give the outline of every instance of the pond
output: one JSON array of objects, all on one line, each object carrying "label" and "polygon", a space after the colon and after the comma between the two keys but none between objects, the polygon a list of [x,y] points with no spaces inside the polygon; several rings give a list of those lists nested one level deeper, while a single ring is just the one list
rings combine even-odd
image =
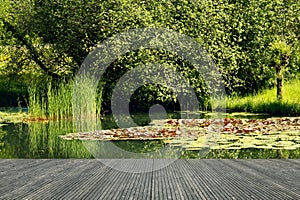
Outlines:
[{"label": "pond", "polygon": [[[248,129],[242,128],[245,131],[238,134],[229,132],[226,128],[237,122],[237,119],[245,118],[250,119],[266,118],[270,116],[253,115],[235,114],[227,117],[234,117],[225,127],[226,131],[214,138],[214,144],[208,148],[202,141],[201,136],[182,138],[161,138],[155,137],[151,139],[131,139],[126,138],[107,141],[99,140],[86,140],[86,138],[67,140],[60,136],[78,132],[78,125],[72,120],[34,122],[24,122],[0,124],[0,158],[300,158],[300,131],[296,129],[283,131],[282,133],[277,131],[268,133],[264,132],[268,127],[274,127],[279,126],[276,121],[265,126],[262,125],[262,134],[255,132],[249,134],[244,132],[252,127],[246,123]],[[109,129],[118,130],[116,125],[113,121],[111,116],[107,116],[101,120],[101,125],[103,129]],[[137,125],[144,126],[150,123],[149,115],[142,114],[132,116]],[[167,117],[175,119],[179,118],[179,114],[175,113]],[[270,123],[267,121],[257,121],[252,124],[266,123]],[[202,115],[201,118],[210,118],[209,115]],[[188,131],[196,132],[188,125]],[[253,122],[255,121],[243,121],[241,122]],[[296,124],[296,128],[298,121],[294,120]],[[292,123],[292,120],[286,124]],[[184,130],[183,126],[180,131]]]}]

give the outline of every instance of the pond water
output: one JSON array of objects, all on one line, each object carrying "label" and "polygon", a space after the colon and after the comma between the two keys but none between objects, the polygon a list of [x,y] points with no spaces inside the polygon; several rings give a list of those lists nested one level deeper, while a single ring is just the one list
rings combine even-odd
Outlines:
[{"label": "pond water", "polygon": [[[69,120],[65,121],[27,122],[0,124],[0,158],[95,158],[95,154],[91,153],[86,144],[80,140],[64,140],[59,136],[76,132],[76,122]],[[162,159],[166,154],[171,155],[172,153],[179,158],[263,158],[300,158],[300,148],[291,150],[285,149],[261,149],[249,147],[250,148],[236,149],[208,149],[204,156],[203,151],[198,149],[190,149],[178,148],[178,146],[174,146],[174,148],[170,149],[162,155]],[[128,141],[130,140],[113,141],[112,144],[126,152],[140,153],[141,154],[158,151],[166,146],[164,140],[136,140]],[[108,116],[101,120],[101,125],[103,129],[117,128],[117,125],[113,121],[111,116]],[[151,121],[148,115],[132,115],[135,122],[139,125],[146,125]],[[253,116],[237,115],[234,117],[263,118],[262,116]],[[175,118],[179,117],[178,113],[170,115],[169,117]],[[120,155],[115,158],[122,158]]]}]

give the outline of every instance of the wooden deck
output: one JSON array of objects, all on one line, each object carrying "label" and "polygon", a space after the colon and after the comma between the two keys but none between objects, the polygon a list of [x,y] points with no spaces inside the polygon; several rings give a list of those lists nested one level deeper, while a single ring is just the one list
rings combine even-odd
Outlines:
[{"label": "wooden deck", "polygon": [[120,199],[229,199],[300,199],[300,160],[177,160],[168,166],[155,171],[150,171],[156,166],[165,164],[166,160],[112,160],[111,162],[116,164],[120,161],[125,171],[126,167],[134,166],[137,170],[141,172],[146,169],[147,173],[128,173],[116,170],[105,165],[98,160],[71,159],[67,160],[58,159],[48,160],[14,160],[4,159],[0,161],[0,199]]}]

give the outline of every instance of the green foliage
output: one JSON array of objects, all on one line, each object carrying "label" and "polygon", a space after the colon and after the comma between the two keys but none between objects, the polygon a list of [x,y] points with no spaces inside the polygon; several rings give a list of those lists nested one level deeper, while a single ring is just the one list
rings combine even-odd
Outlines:
[{"label": "green foliage", "polygon": [[291,49],[289,45],[284,41],[278,40],[273,40],[275,41],[270,44],[270,49],[272,52],[272,58],[273,62],[277,65],[281,64],[282,60],[281,57],[284,56],[290,56],[291,52]]},{"label": "green foliage", "polygon": [[[235,1],[227,0],[215,1],[211,0],[203,1],[190,1],[186,0],[176,1],[165,0],[161,1],[113,0],[106,1],[52,0],[45,1],[39,0],[14,1],[8,0],[3,0],[0,9],[3,13],[0,22],[1,37],[0,44],[23,47],[14,49],[10,48],[9,52],[4,53],[7,58],[22,58],[22,62],[18,62],[18,59],[9,59],[10,65],[5,64],[6,68],[15,71],[21,68],[27,70],[31,69],[40,74],[53,74],[69,78],[75,75],[82,62],[95,45],[116,34],[131,29],[145,27],[161,27],[171,29],[187,35],[193,38],[207,50],[220,69],[227,92],[231,94],[249,94],[267,88],[273,87],[275,83],[275,73],[271,63],[274,58],[274,48],[290,54],[289,62],[284,73],[287,78],[292,78],[299,71],[300,59],[299,35],[300,29],[300,4],[298,0],[241,0]],[[209,96],[205,85],[199,76],[195,75],[189,65],[185,63],[183,59],[169,52],[150,50],[141,50],[126,54],[110,66],[111,70],[105,80],[103,96],[105,96],[104,107],[107,108],[110,100],[110,92],[120,77],[127,71],[140,64],[157,60],[168,63],[178,70],[186,73],[196,91],[202,109],[209,109]],[[151,94],[148,98],[159,98],[165,96],[172,96],[167,88],[150,86],[144,88],[144,92]],[[33,51],[21,42],[14,32],[8,30],[4,23],[4,19],[19,30],[19,34],[33,47]],[[163,101],[171,102],[175,100],[173,97]],[[140,100],[146,97],[136,96],[136,100]],[[277,43],[276,38],[281,38]],[[117,76],[111,76],[112,72]],[[35,56],[31,55],[35,52]]]},{"label": "green foliage", "polygon": [[[140,65],[145,65],[152,63],[163,66],[167,69],[173,69],[178,71],[189,83],[193,88],[197,96],[200,103],[200,107],[204,110],[209,108],[209,103],[207,100],[209,96],[209,92],[207,91],[207,87],[198,71],[191,66],[191,64],[186,61],[175,53],[170,53],[164,50],[158,50],[144,49],[142,50],[134,51],[126,54],[125,56],[118,59],[112,64],[104,74],[102,80],[104,84],[103,98],[104,108],[110,107],[111,97],[113,89],[116,85],[118,80],[128,71]],[[177,97],[171,89],[167,87],[165,82],[165,85],[155,84],[149,84],[139,88],[131,97],[131,105],[133,105],[132,110],[147,111],[153,104],[158,103],[164,104],[167,110],[170,109],[178,108],[177,101]],[[171,74],[168,74],[168,79],[173,80],[182,80],[180,78]],[[141,77],[149,78],[149,75],[145,74],[145,71],[140,71]],[[126,89],[133,87],[129,80],[129,82]]]},{"label": "green foliage", "polygon": [[16,107],[20,105],[22,106],[26,106],[26,102],[27,90],[26,85],[24,85],[23,79],[20,79],[14,80],[10,77],[5,76],[0,74],[0,107]]}]

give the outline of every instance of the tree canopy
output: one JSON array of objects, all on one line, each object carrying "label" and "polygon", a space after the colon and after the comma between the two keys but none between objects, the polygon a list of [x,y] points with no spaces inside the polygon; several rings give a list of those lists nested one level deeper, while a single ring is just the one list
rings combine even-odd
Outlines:
[{"label": "tree canopy", "polygon": [[[21,1],[1,0],[0,13],[0,48],[1,60],[0,69],[1,73],[26,76],[49,76],[55,79],[60,78],[70,78],[75,75],[84,59],[93,48],[107,38],[126,30],[147,27],[167,28],[187,35],[193,38],[205,48],[220,69],[226,90],[230,94],[237,94],[241,95],[255,92],[265,88],[274,86],[276,73],[274,62],[274,43],[284,42],[290,50],[290,59],[284,71],[285,77],[291,78],[299,71],[300,61],[300,1],[296,0],[223,0],[217,1],[211,0],[203,1],[175,0],[150,1],[130,0],[110,0],[106,1],[94,0],[85,1],[73,0],[25,0]],[[104,97],[106,103],[109,104],[112,89],[120,77],[131,68],[142,63],[157,61],[167,63],[185,74],[189,79],[196,90],[198,97],[202,103],[202,107],[206,106],[205,100],[207,96],[206,86],[199,75],[194,73],[190,64],[180,57],[171,52],[146,49],[132,52],[117,59],[106,73]],[[164,101],[163,97],[171,93],[167,88],[150,86],[141,88],[144,92]],[[141,94],[135,97],[140,99]]]}]

